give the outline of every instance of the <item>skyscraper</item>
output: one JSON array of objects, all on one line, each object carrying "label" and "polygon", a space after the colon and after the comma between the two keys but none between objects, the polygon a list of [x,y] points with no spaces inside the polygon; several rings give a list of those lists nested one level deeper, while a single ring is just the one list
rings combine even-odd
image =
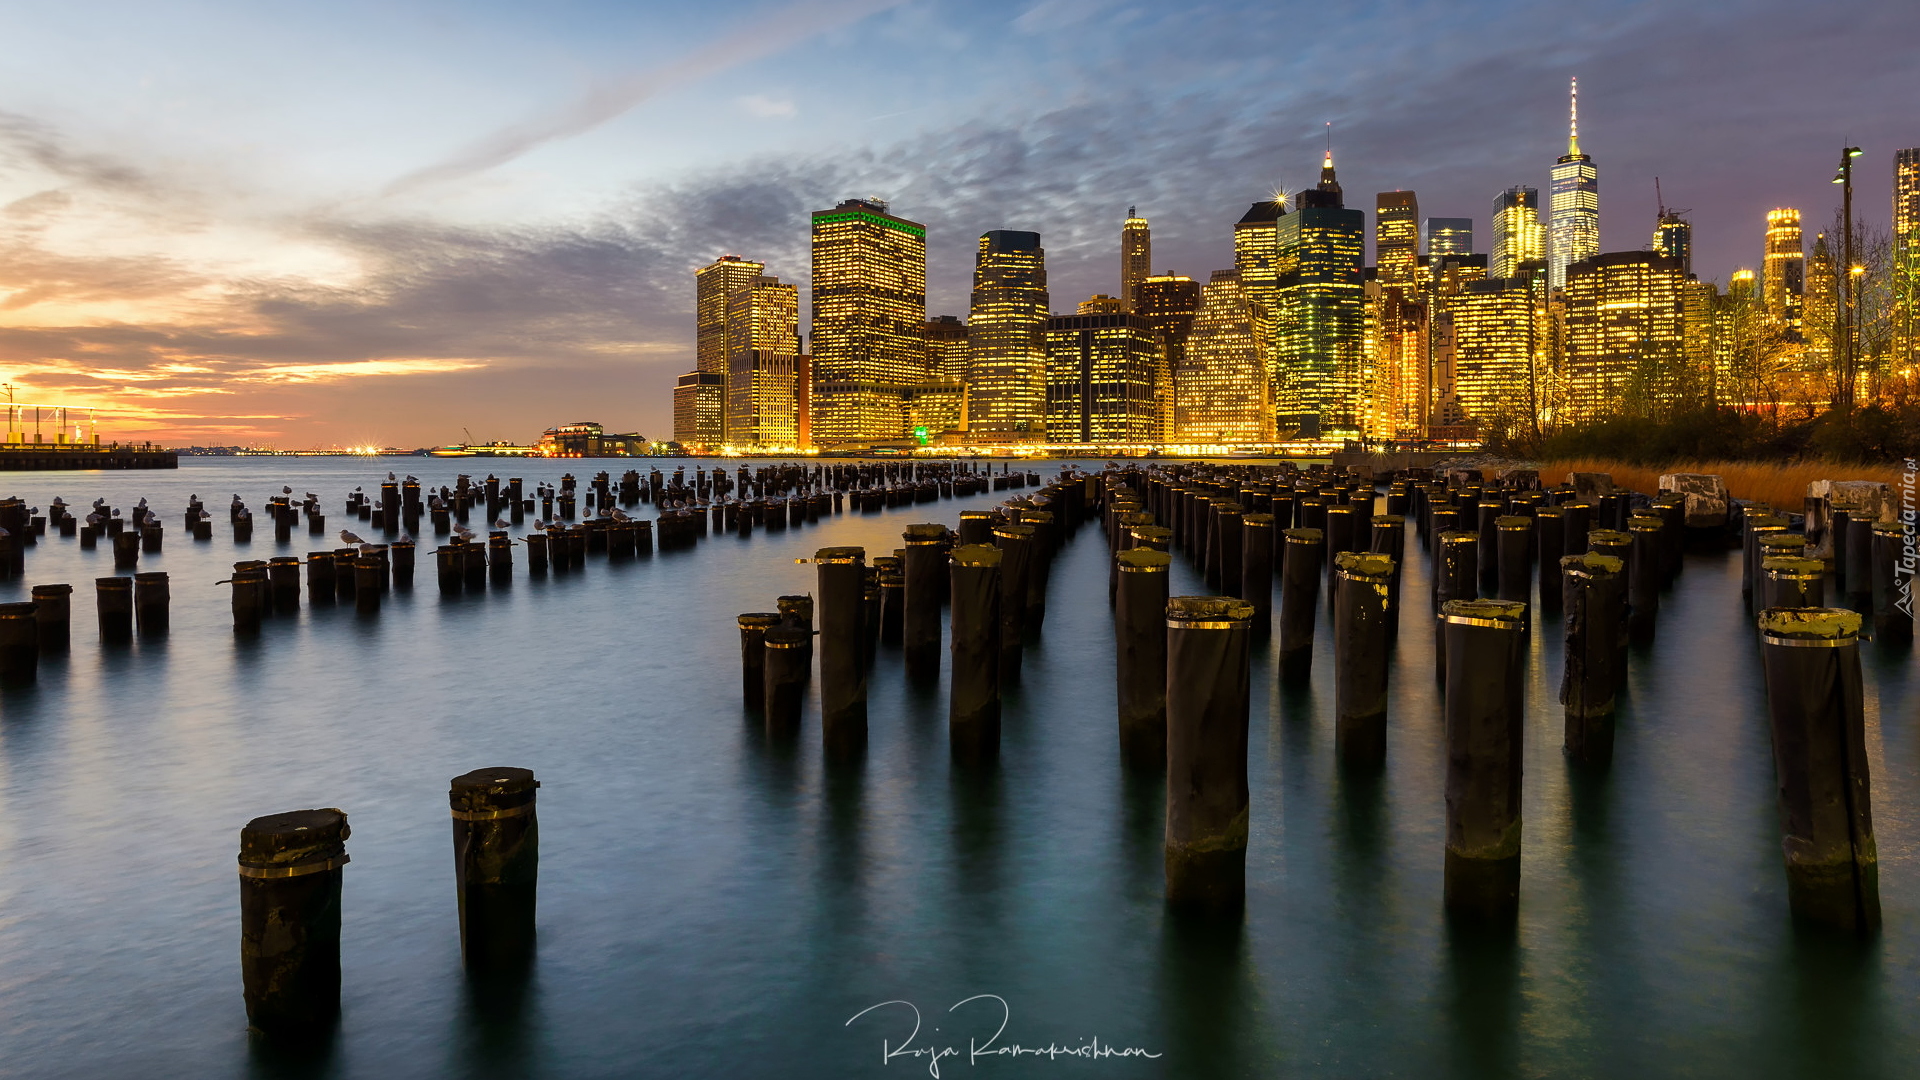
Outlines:
[{"label": "skyscraper", "polygon": [[1565,295],[1565,420],[1578,423],[1634,410],[1667,394],[1683,362],[1685,277],[1676,258],[1644,251],[1606,253],[1569,266]]},{"label": "skyscraper", "polygon": [[1493,205],[1492,231],[1493,237],[1488,273],[1489,278],[1500,279],[1516,277],[1521,263],[1544,259],[1546,254],[1544,231],[1539,218],[1539,202],[1537,189],[1514,185],[1496,196]]},{"label": "skyscraper", "polygon": [[1423,230],[1428,257],[1447,255],[1467,255],[1473,253],[1473,218],[1452,218],[1430,217],[1425,219]]},{"label": "skyscraper", "polygon": [[1805,346],[1802,356],[1804,367],[1810,370],[1822,369],[1836,357],[1842,334],[1839,280],[1837,273],[1838,254],[1824,232],[1817,233],[1806,266],[1805,290],[1803,294],[1801,328]]},{"label": "skyscraper", "polygon": [[944,381],[964,381],[966,373],[968,328],[966,324],[955,316],[943,315],[929,320],[924,324],[923,333],[926,343],[926,355],[930,377]]},{"label": "skyscraper", "polygon": [[1691,250],[1692,228],[1691,223],[1681,216],[1681,212],[1664,208],[1657,220],[1650,250],[1679,259],[1684,273],[1691,274]]},{"label": "skyscraper", "polygon": [[822,444],[900,438],[906,430],[905,388],[922,382],[927,375],[924,341],[926,277],[925,226],[892,215],[883,199],[854,199],[812,214],[812,364],[814,371],[812,423],[814,440]]},{"label": "skyscraper", "polygon": [[1278,427],[1297,429],[1299,438],[1359,436],[1365,316],[1364,271],[1365,224],[1362,210],[1345,209],[1330,150],[1324,160],[1320,184],[1296,196],[1296,209],[1276,222],[1278,315]]},{"label": "skyscraper", "polygon": [[1429,381],[1427,337],[1427,306],[1417,289],[1387,286],[1377,277],[1366,283],[1366,405],[1365,434],[1371,438],[1387,440],[1413,440],[1421,437],[1425,425]]},{"label": "skyscraper", "polygon": [[1600,253],[1600,237],[1597,169],[1590,156],[1580,152],[1577,136],[1577,78],[1572,81],[1570,95],[1570,124],[1568,152],[1559,158],[1551,171],[1549,281],[1554,289],[1564,286],[1567,266]]},{"label": "skyscraper", "polygon": [[763,263],[723,254],[712,263],[696,271],[696,372],[717,377],[716,383],[681,380],[681,386],[717,385],[721,401],[717,408],[697,408],[690,415],[709,426],[675,435],[679,441],[704,446],[716,446],[726,440],[725,381],[732,349],[728,337],[728,308],[734,293],[764,272]]},{"label": "skyscraper", "polygon": [[790,447],[799,445],[799,389],[796,382],[800,343],[798,328],[798,293],[795,285],[781,283],[777,277],[761,275],[735,290],[728,303],[727,338],[730,349],[726,383],[727,443],[742,447]]},{"label": "skyscraper", "polygon": [[1134,303],[1138,284],[1151,274],[1151,235],[1148,221],[1137,214],[1137,208],[1129,206],[1128,217],[1124,223],[1121,241],[1121,282],[1120,299],[1130,306]]},{"label": "skyscraper", "polygon": [[1216,271],[1204,289],[1180,368],[1175,372],[1175,443],[1217,445],[1271,442],[1274,435],[1269,373],[1271,366],[1265,344],[1273,339],[1266,308],[1252,301],[1242,288],[1235,270]]},{"label": "skyscraper", "polygon": [[1155,384],[1160,440],[1170,439],[1175,431],[1176,373],[1184,362],[1193,321],[1199,309],[1202,289],[1201,284],[1186,276],[1163,274],[1147,277],[1139,287],[1134,313],[1161,335],[1164,347],[1161,361],[1156,371]]},{"label": "skyscraper", "polygon": [[1276,310],[1278,301],[1278,223],[1288,213],[1285,204],[1279,201],[1254,202],[1234,227],[1235,268],[1241,292],[1248,298],[1267,307],[1270,315]]},{"label": "skyscraper", "polygon": [[673,394],[674,424],[674,440],[690,448],[702,449],[717,448],[723,441],[725,406],[723,373],[696,370],[679,376]]},{"label": "skyscraper", "polygon": [[1804,291],[1804,252],[1800,213],[1796,208],[1778,208],[1768,212],[1761,285],[1761,298],[1770,317],[1780,326],[1797,331],[1801,326]]},{"label": "skyscraper", "polygon": [[1912,379],[1920,365],[1920,148],[1907,148],[1896,151],[1894,165],[1892,228],[1893,314],[1890,367],[1896,376]]},{"label": "skyscraper", "polygon": [[979,237],[969,325],[967,391],[969,433],[983,440],[1004,442],[1041,441],[1045,435],[1047,384],[1045,338],[1050,306],[1043,250],[1038,232],[994,230]]},{"label": "skyscraper", "polygon": [[1375,252],[1376,277],[1384,287],[1400,289],[1409,293],[1415,288],[1418,268],[1418,209],[1416,193],[1409,191],[1382,192],[1376,195]]},{"label": "skyscraper", "polygon": [[1046,430],[1049,443],[1149,444],[1161,440],[1155,378],[1164,358],[1164,344],[1160,334],[1142,318],[1125,312],[1100,312],[1050,318],[1046,333],[1047,404]]},{"label": "skyscraper", "polygon": [[1512,432],[1517,426],[1531,424],[1531,413],[1537,406],[1536,360],[1540,350],[1541,327],[1529,282],[1508,277],[1465,283],[1448,303],[1453,325],[1452,395],[1464,416],[1478,427],[1481,435]]}]

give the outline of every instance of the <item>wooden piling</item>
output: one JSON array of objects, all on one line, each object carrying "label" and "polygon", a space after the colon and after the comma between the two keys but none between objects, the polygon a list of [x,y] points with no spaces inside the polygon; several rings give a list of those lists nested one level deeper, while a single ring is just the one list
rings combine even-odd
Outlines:
[{"label": "wooden piling", "polygon": [[[1232,597],[1175,597],[1167,605],[1167,793],[1164,860],[1167,900],[1177,905],[1237,910],[1245,899],[1245,858],[1249,828],[1248,749],[1250,631],[1251,605]],[[1313,533],[1316,550],[1320,541],[1319,530],[1298,530]]]},{"label": "wooden piling", "polygon": [[257,632],[260,628],[264,609],[267,605],[267,571],[264,563],[237,563],[231,578],[231,611],[235,632],[248,634]]},{"label": "wooden piling", "polygon": [[864,549],[859,547],[832,547],[817,550],[815,558],[818,586],[819,647],[823,744],[830,757],[852,757],[864,752],[867,739],[867,693],[864,654]]},{"label": "wooden piling", "polygon": [[1442,613],[1447,655],[1445,718],[1447,736],[1445,903],[1450,914],[1505,922],[1517,915],[1521,846],[1521,783],[1524,723],[1524,604],[1500,600],[1448,601]]},{"label": "wooden piling", "polygon": [[137,631],[140,637],[151,638],[168,636],[170,629],[170,581],[167,572],[140,572],[133,576],[133,602]]},{"label": "wooden piling", "polygon": [[1163,551],[1138,547],[1114,554],[1120,580],[1115,612],[1115,631],[1118,729],[1123,764],[1143,770],[1163,770],[1166,762],[1167,614],[1171,556]]},{"label": "wooden piling", "polygon": [[100,641],[108,643],[121,643],[133,640],[134,623],[133,578],[126,576],[96,578],[96,601]]},{"label": "wooden piling", "polygon": [[1319,589],[1324,535],[1318,528],[1285,529],[1279,628],[1279,653],[1280,675],[1283,680],[1293,682],[1305,680],[1310,675]]},{"label": "wooden piling", "polygon": [[1001,586],[999,649],[999,680],[1003,687],[1019,680],[1022,665],[1029,568],[1034,555],[1033,526],[1014,524],[996,525],[993,531],[995,545],[1004,553],[998,573]]},{"label": "wooden piling", "polygon": [[1909,642],[1913,637],[1912,577],[1902,573],[1902,562],[1907,536],[1904,526],[1898,522],[1873,524],[1869,551],[1873,636],[1883,645]]},{"label": "wooden piling", "polygon": [[35,605],[31,602],[0,603],[0,686],[26,686],[36,682],[39,653],[39,627],[36,619]]},{"label": "wooden piling", "polygon": [[1572,759],[1587,766],[1604,767],[1611,762],[1614,740],[1614,719],[1618,690],[1624,681],[1627,610],[1625,565],[1616,557],[1592,553],[1560,557],[1563,596],[1565,645],[1563,675],[1559,698],[1564,707],[1564,752]]},{"label": "wooden piling", "polygon": [[334,578],[335,570],[335,557],[333,551],[309,552],[306,560],[307,570],[307,588],[309,602],[317,605],[333,602],[336,590]]},{"label": "wooden piling", "polygon": [[539,840],[536,810],[537,781],[530,769],[494,766],[452,778],[449,791],[455,859],[460,932],[463,956],[468,971],[477,974],[519,974],[529,966],[534,952]]},{"label": "wooden piling", "polygon": [[30,593],[35,608],[38,648],[41,653],[61,654],[69,651],[71,639],[71,598],[73,590],[71,584],[45,584],[32,586]]},{"label": "wooden piling", "polygon": [[800,727],[811,652],[811,633],[793,628],[777,625],[764,630],[761,641],[763,656],[761,670],[762,685],[757,695],[764,713],[764,732],[769,739],[789,740],[796,736]]},{"label": "wooden piling", "polygon": [[1390,588],[1395,569],[1393,557],[1383,553],[1345,552],[1334,556],[1336,567],[1335,587],[1332,593],[1335,675],[1336,753],[1342,766],[1363,771],[1378,770],[1385,762],[1390,638],[1389,627],[1393,613]]},{"label": "wooden piling", "polygon": [[1771,556],[1762,559],[1761,606],[1769,608],[1819,608],[1825,606],[1825,567],[1821,560],[1789,556]]},{"label": "wooden piling", "polygon": [[343,844],[350,835],[344,811],[316,808],[255,818],[242,830],[238,860],[241,896],[243,993],[250,1027],[277,1039],[304,1040],[321,1037],[332,1028],[339,1011],[342,868],[349,860]]},{"label": "wooden piling", "polygon": [[751,713],[759,713],[763,710],[766,679],[764,671],[765,657],[765,636],[768,631],[780,626],[782,619],[778,613],[743,613],[736,617],[741,640],[743,706]]},{"label": "wooden piling", "polygon": [[1250,629],[1257,638],[1264,638],[1270,632],[1271,624],[1273,582],[1274,518],[1269,513],[1249,513],[1241,517],[1241,536],[1239,544],[1241,565],[1236,595],[1253,606],[1253,613],[1250,617]]},{"label": "wooden piling", "polygon": [[1533,583],[1531,556],[1534,522],[1531,517],[1508,515],[1496,518],[1495,524],[1497,536],[1497,595],[1499,599],[1527,604],[1531,602]]},{"label": "wooden piling", "polygon": [[113,536],[112,541],[114,556],[114,565],[116,569],[128,569],[137,566],[139,559],[140,537],[134,532],[122,532]]},{"label": "wooden piling", "polygon": [[277,612],[296,612],[300,606],[300,559],[295,556],[279,556],[268,559],[268,574],[273,609]]},{"label": "wooden piling", "polygon": [[945,526],[933,523],[909,525],[905,530],[902,641],[905,663],[909,677],[918,680],[928,680],[937,677],[940,667],[940,612],[947,593],[946,548],[948,537]]},{"label": "wooden piling", "polygon": [[1858,644],[1861,619],[1856,612],[1835,608],[1764,609],[1759,616],[1790,906],[1796,918],[1868,935],[1882,923],[1877,883],[1877,854],[1871,819],[1871,786],[1865,742],[1864,699]]},{"label": "wooden piling", "polygon": [[1006,561],[1006,549],[984,544],[955,547],[950,559],[951,599],[950,751],[957,762],[978,765],[997,757],[1000,732],[1001,681],[1000,677],[1001,637],[1005,624],[1000,612],[1007,593],[1000,576]]},{"label": "wooden piling", "polygon": [[364,554],[356,557],[353,564],[353,571],[355,578],[355,596],[356,612],[361,615],[376,615],[380,609],[383,591],[382,582],[384,567],[378,557]]}]

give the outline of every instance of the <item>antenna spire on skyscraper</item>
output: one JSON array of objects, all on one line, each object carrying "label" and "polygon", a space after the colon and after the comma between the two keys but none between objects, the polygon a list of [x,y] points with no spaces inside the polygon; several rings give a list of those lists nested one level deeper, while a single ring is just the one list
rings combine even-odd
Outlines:
[{"label": "antenna spire on skyscraper", "polygon": [[1321,177],[1317,188],[1323,191],[1340,191],[1339,186],[1335,177],[1334,163],[1331,148],[1331,121],[1327,121],[1326,126],[1326,136],[1327,142]]},{"label": "antenna spire on skyscraper", "polygon": [[1577,76],[1571,78],[1570,91],[1570,115],[1569,156],[1576,156],[1580,154],[1577,138],[1578,133],[1577,112]]}]

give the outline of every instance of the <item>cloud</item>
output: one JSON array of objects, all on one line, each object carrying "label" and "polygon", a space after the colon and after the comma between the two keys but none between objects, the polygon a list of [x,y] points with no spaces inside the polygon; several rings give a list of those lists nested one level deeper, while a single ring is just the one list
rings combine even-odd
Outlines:
[{"label": "cloud", "polygon": [[674,62],[598,85],[564,108],[499,129],[446,158],[394,180],[382,192],[391,195],[476,174],[515,159],[548,142],[584,133],[621,115],[661,92],[785,51],[803,41],[899,5],[905,0],[798,0],[778,10],[752,18],[745,26],[689,53]]},{"label": "cloud", "polygon": [[797,110],[794,102],[787,98],[777,98],[764,94],[757,93],[743,96],[736,99],[740,107],[750,115],[761,118],[790,118],[796,115]]}]

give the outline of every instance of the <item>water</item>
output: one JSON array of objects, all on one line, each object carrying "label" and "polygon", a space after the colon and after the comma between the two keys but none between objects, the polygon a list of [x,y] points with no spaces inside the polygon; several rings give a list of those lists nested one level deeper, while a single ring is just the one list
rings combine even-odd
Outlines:
[{"label": "water", "polygon": [[[1161,788],[1119,770],[1103,545],[1086,526],[1055,567],[1046,626],[1007,705],[1001,766],[984,779],[949,769],[943,688],[913,690],[885,651],[871,682],[870,756],[858,770],[823,769],[814,702],[795,751],[772,750],[739,710],[736,615],[811,586],[814,548],[851,543],[890,553],[905,525],[995,503],[1005,493],[861,515],[560,576],[443,600],[424,562],[413,594],[390,594],[377,621],[328,607],[272,620],[256,641],[233,639],[223,579],[232,561],[330,546],[299,534],[283,553],[263,520],[250,547],[235,549],[220,511],[235,490],[257,509],[284,484],[321,493],[331,518],[349,490],[400,466],[438,485],[461,469],[515,468],[531,485],[596,463],[186,459],[177,473],[9,475],[3,487],[34,502],[149,499],[169,523],[166,550],[141,565],[172,572],[173,636],[112,651],[94,642],[90,578],[112,573],[110,552],[49,536],[0,599],[24,599],[30,582],[76,583],[73,654],[43,661],[38,686],[0,696],[0,1073],[36,1077],[170,1076],[897,1077],[929,1075],[925,1057],[881,1057],[913,1028],[905,1006],[865,1007],[905,999],[924,1017],[916,1048],[955,1046],[941,1076],[1911,1077],[1920,1045],[1915,692],[1912,656],[1863,648],[1885,932],[1866,945],[1795,931],[1787,915],[1763,688],[1732,558],[1694,554],[1662,609],[1658,648],[1636,654],[1610,774],[1579,776],[1561,758],[1557,631],[1534,634],[1528,708],[1523,886],[1518,932],[1503,940],[1450,934],[1441,912],[1443,746],[1425,604],[1426,563],[1411,543],[1384,777],[1356,785],[1334,769],[1328,636],[1322,628],[1312,691],[1279,694],[1265,648],[1254,659],[1248,904],[1237,928],[1170,918],[1161,905]],[[263,813],[311,806],[347,809],[343,1025],[329,1054],[289,1061],[249,1043],[240,996],[235,858],[239,825]],[[532,767],[543,781],[539,969],[518,1001],[474,1000],[460,974],[445,790],[450,776],[496,763]],[[1004,998],[1012,1016],[997,1045],[1140,1048],[1159,1058],[964,1058],[1000,1024],[999,1005],[980,993]],[[219,517],[211,544],[186,540],[177,515],[196,490]],[[1176,558],[1174,593],[1206,591]]]}]

